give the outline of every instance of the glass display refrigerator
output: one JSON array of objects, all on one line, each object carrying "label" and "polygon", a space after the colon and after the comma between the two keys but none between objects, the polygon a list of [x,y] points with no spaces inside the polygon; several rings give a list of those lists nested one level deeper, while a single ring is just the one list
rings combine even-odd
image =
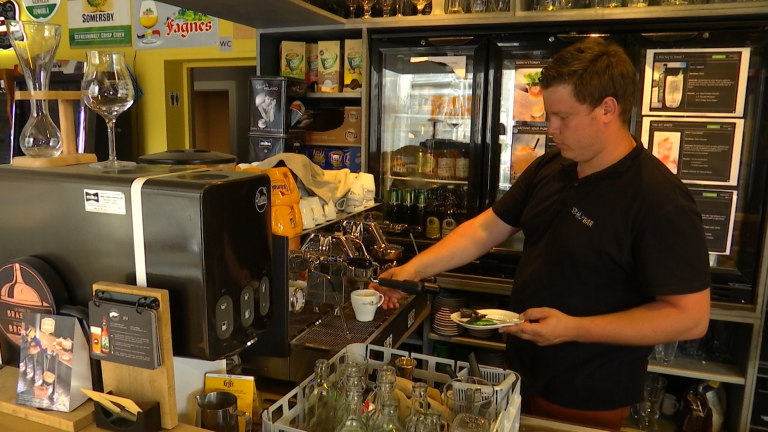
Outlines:
[{"label": "glass display refrigerator", "polygon": [[[547,117],[539,81],[541,70],[558,51],[587,37],[602,37],[623,47],[635,65],[640,84],[630,129],[652,153],[665,163],[690,189],[702,211],[713,273],[713,300],[736,305],[753,305],[756,299],[757,270],[765,223],[766,172],[758,167],[768,164],[768,135],[761,121],[765,109],[766,31],[760,29],[732,31],[720,30],[643,33],[607,28],[602,33],[515,33],[455,36],[373,35],[371,42],[371,107],[368,170],[376,175],[378,196],[384,201],[382,218],[390,223],[388,237],[406,247],[406,255],[416,253],[445,236],[461,222],[487,209],[513,185],[519,175],[537,156],[554,149],[546,133]],[[524,239],[520,233],[456,272],[512,279]]]}]

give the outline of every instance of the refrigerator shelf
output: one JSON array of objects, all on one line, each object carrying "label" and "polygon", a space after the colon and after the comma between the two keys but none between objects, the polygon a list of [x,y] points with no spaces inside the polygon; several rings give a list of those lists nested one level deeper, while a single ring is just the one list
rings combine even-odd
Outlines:
[{"label": "refrigerator shelf", "polygon": [[468,181],[443,180],[435,179],[431,179],[419,177],[400,177],[396,176],[386,175],[386,178],[394,180],[411,181],[421,181],[429,183],[448,184],[467,185]]}]

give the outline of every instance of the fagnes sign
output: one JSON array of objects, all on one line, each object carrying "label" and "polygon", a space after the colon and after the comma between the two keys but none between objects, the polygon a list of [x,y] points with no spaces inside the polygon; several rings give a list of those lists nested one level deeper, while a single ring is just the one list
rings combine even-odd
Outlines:
[{"label": "fagnes sign", "polygon": [[19,9],[16,3],[11,0],[6,1],[0,1],[0,49],[7,50],[12,48],[5,20],[19,20]]},{"label": "fagnes sign", "polygon": [[133,0],[134,46],[137,50],[152,49],[202,47],[219,47],[219,34],[218,19],[197,11],[150,0]]}]

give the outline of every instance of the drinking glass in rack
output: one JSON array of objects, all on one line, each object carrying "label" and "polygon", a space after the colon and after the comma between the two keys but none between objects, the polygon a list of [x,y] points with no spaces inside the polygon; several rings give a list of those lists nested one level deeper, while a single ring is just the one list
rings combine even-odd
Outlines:
[{"label": "drinking glass in rack", "polygon": [[427,0],[411,0],[412,3],[416,6],[418,11],[417,14],[421,15],[424,8],[428,2]]},{"label": "drinking glass in rack", "polygon": [[109,150],[109,160],[89,165],[93,167],[111,169],[135,166],[134,162],[117,161],[115,143],[115,119],[133,104],[135,95],[131,79],[125,61],[124,54],[120,52],[98,51],[87,51],[86,56],[86,63],[81,88],[82,97],[87,106],[100,115],[106,120],[108,128]]},{"label": "drinking glass in rack", "polygon": [[390,17],[390,11],[394,1],[398,1],[396,0],[382,0],[382,3],[383,17]]},{"label": "drinking glass in rack", "polygon": [[371,9],[373,5],[378,1],[376,0],[360,0],[360,4],[363,6],[364,10],[364,16],[361,18],[366,19],[371,18]]}]

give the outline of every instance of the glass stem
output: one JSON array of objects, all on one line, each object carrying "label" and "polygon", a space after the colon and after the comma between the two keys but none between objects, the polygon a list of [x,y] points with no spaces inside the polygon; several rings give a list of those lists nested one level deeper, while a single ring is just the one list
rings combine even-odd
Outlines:
[{"label": "glass stem", "polygon": [[115,125],[116,119],[112,118],[113,119],[107,119],[108,134],[109,152],[109,158],[110,162],[115,163],[117,160],[116,152],[115,133]]},{"label": "glass stem", "polygon": [[365,13],[365,18],[370,18],[371,11],[371,7],[372,6],[368,5],[364,7]]}]

